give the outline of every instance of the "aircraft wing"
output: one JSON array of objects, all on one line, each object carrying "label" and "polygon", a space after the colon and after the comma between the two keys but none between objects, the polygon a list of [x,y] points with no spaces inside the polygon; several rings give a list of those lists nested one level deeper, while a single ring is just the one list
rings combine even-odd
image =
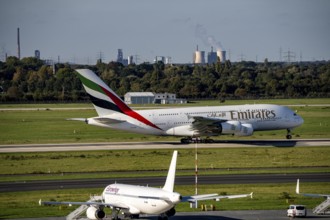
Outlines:
[{"label": "aircraft wing", "polygon": [[321,197],[326,198],[330,198],[330,194],[304,194],[306,193],[302,194],[303,196],[312,197],[318,198]]},{"label": "aircraft wing", "polygon": [[215,134],[219,134],[221,131],[221,127],[219,127],[219,124],[228,120],[223,119],[217,119],[207,118],[199,116],[189,116],[189,115],[187,116],[194,119],[194,123],[193,121],[191,130],[199,131],[198,132],[199,134],[210,135]]},{"label": "aircraft wing", "polygon": [[100,201],[100,202],[95,201],[79,202],[75,202],[65,201],[61,202],[53,201],[42,201],[40,198],[39,203],[39,205],[66,205],[70,206],[75,205],[79,205],[96,206],[103,206],[103,207],[107,206],[119,208],[123,209],[127,209],[130,208],[126,205],[121,203],[105,203]]},{"label": "aircraft wing", "polygon": [[249,194],[230,195],[226,195],[210,194],[200,195],[188,196],[184,196],[181,201],[184,202],[191,202],[207,200],[213,200],[220,201],[220,199],[233,199],[238,198],[251,197],[252,199],[253,195],[253,192]]}]

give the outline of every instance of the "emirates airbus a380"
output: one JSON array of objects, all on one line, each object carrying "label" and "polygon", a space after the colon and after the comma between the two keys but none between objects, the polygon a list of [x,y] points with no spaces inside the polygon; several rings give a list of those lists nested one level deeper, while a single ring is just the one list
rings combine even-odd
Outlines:
[{"label": "emirates airbus a380", "polygon": [[278,130],[287,129],[287,139],[292,139],[291,130],[303,124],[303,119],[288,107],[276,105],[263,104],[245,105],[219,106],[193,107],[164,109],[144,110],[133,110],[122,101],[117,94],[106,85],[95,73],[88,69],[78,69],[77,71],[86,91],[89,95],[98,115],[97,117],[87,118],[73,118],[73,120],[85,121],[87,124],[116,129],[123,130],[136,133],[163,136],[178,136],[183,137],[180,142],[189,143],[194,137],[204,137],[211,141],[208,137],[227,134],[241,136],[249,136],[255,131]]}]

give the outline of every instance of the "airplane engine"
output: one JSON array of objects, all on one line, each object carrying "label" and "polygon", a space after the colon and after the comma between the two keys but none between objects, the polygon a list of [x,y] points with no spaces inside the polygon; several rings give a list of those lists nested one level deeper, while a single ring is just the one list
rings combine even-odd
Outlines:
[{"label": "airplane engine", "polygon": [[95,220],[99,220],[104,218],[105,217],[105,213],[104,211],[93,206],[92,206],[88,208],[86,212],[87,217],[90,219]]},{"label": "airplane engine", "polygon": [[222,129],[221,133],[224,134],[236,134],[236,133],[241,131],[241,123],[238,121],[229,121],[221,123],[221,129]]},{"label": "airplane engine", "polygon": [[165,212],[166,216],[170,217],[175,215],[176,211],[174,208],[171,208],[171,209]]},{"label": "airplane engine", "polygon": [[235,133],[235,135],[240,136],[248,136],[252,135],[254,130],[253,129],[252,125],[250,124],[242,124],[241,126],[241,130],[239,132]]}]

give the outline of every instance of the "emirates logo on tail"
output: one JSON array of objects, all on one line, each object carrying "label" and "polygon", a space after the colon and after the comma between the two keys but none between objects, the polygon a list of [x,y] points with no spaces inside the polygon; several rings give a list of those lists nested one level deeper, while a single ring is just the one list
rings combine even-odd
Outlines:
[{"label": "emirates logo on tail", "polygon": [[158,127],[145,118],[133,110],[128,106],[100,79],[95,73],[88,69],[78,69],[79,77],[82,82],[84,87],[86,91],[89,95],[99,115],[104,115],[113,113],[113,111],[121,113],[129,116],[147,125],[157,129],[162,130]]}]

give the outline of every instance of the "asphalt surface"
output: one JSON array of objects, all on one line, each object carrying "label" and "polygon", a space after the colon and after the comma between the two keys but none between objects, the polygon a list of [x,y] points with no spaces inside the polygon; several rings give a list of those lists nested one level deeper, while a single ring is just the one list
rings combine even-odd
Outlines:
[{"label": "asphalt surface", "polygon": [[[198,212],[183,212],[175,213],[177,214],[169,219],[171,220],[290,220],[291,218],[286,216],[286,210],[247,210],[242,211],[220,211]],[[306,219],[321,220],[330,219],[330,215],[316,215],[312,213],[312,210],[308,210],[307,217],[302,219]],[[34,220],[65,220],[65,217],[55,217],[51,218],[46,218],[32,219]],[[140,220],[157,220],[157,216],[141,216]],[[33,220],[31,219],[23,219],[26,220]],[[109,217],[104,219],[110,219]],[[20,220],[19,218],[15,220]],[[86,219],[88,218],[83,218]]]},{"label": "asphalt surface", "polygon": [[[140,178],[130,178],[100,179],[66,180],[38,181],[14,182],[0,182],[0,192],[12,192],[25,191],[44,190],[67,189],[90,188],[102,188],[115,182],[120,183],[136,185],[148,185],[152,187],[161,186],[164,184],[166,177],[144,177]],[[330,173],[312,173],[308,174],[270,174],[236,175],[218,175],[198,176],[198,182],[200,185],[211,184],[249,184],[272,183],[290,183],[294,186],[298,177],[303,182],[330,182]],[[175,184],[178,185],[194,185],[195,181],[195,176],[177,176]]]},{"label": "asphalt surface", "polygon": [[[101,150],[129,150],[152,149],[176,149],[185,148],[183,149],[195,148],[195,144],[181,144],[178,138],[178,142],[126,142],[104,143],[81,143],[51,144],[29,144],[7,145],[0,145],[0,153],[25,152],[39,152],[78,151]],[[303,147],[326,146],[330,146],[330,139],[310,139],[288,140],[284,139],[282,140],[216,140],[215,143],[199,143],[198,146],[199,149],[206,148],[222,148],[245,147]]]}]

